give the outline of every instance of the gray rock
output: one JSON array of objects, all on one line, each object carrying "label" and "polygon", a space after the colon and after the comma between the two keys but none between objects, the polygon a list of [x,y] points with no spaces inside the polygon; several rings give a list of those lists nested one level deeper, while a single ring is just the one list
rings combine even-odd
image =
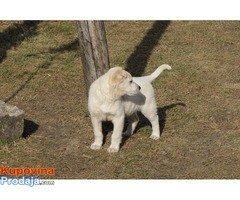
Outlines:
[{"label": "gray rock", "polygon": [[1,138],[6,139],[14,139],[18,138],[22,135],[24,128],[24,112],[25,111],[21,110],[15,106],[8,104],[0,100],[0,140]]}]

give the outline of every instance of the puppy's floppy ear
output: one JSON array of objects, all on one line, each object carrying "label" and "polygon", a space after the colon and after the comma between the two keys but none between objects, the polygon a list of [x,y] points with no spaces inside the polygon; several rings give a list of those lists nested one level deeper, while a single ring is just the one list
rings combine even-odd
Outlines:
[{"label": "puppy's floppy ear", "polygon": [[125,80],[126,76],[123,69],[121,68],[119,68],[119,69],[112,73],[109,78],[109,85],[111,86],[115,86],[121,83],[123,80],[124,78]]}]

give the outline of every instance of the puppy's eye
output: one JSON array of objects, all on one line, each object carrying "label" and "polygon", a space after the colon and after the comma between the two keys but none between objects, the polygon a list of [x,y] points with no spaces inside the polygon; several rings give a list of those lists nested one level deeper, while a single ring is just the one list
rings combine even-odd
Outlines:
[{"label": "puppy's eye", "polygon": [[131,83],[134,81],[130,80],[130,84]]}]

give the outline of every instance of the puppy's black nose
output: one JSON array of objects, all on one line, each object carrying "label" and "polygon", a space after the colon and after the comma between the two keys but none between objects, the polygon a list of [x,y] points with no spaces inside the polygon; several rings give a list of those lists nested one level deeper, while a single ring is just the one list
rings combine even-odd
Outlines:
[{"label": "puppy's black nose", "polygon": [[141,89],[140,85],[139,87],[138,85],[139,89],[140,91]]}]

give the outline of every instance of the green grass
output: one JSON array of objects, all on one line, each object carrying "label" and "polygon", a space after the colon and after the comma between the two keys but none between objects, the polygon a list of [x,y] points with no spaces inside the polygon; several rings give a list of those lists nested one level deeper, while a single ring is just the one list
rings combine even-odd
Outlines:
[{"label": "green grass", "polygon": [[110,144],[111,126],[104,127],[108,133],[103,149],[97,152],[90,150],[89,146],[93,140],[92,127],[87,108],[87,100],[82,68],[78,47],[76,21],[43,21],[39,23],[28,23],[20,21],[0,21],[0,99],[17,106],[25,111],[25,117],[29,122],[26,128],[30,138],[17,140],[14,144],[0,143],[0,163],[6,163],[10,166],[31,166],[54,167],[56,172],[53,178],[150,178],[154,179],[171,178],[240,178],[239,166],[240,124],[239,118],[240,112],[239,106],[240,62],[239,54],[240,50],[240,21],[174,21],[170,22],[136,21],[107,21],[105,25],[108,43],[110,62],[111,66],[121,65],[136,76],[146,75],[152,72],[158,66],[164,63],[172,65],[172,70],[164,72],[153,84],[159,109],[160,121],[163,130],[161,140],[153,141],[149,139],[151,128],[147,120],[143,116],[135,134],[126,141],[118,153],[114,155],[109,155],[106,150]]}]

